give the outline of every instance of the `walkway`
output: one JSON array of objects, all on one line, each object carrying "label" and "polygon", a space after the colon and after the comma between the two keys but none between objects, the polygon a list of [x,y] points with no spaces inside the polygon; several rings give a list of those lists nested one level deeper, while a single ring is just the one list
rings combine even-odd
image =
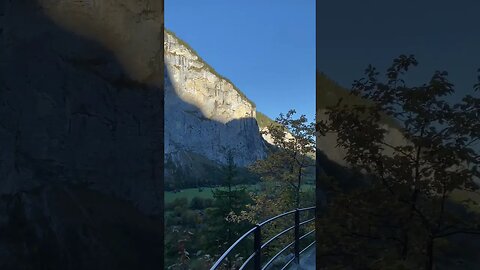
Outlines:
[{"label": "walkway", "polygon": [[311,248],[300,255],[300,266],[298,266],[294,264],[288,269],[290,270],[313,270],[317,268],[315,266],[316,262],[315,257],[316,251],[315,246],[311,247]]}]

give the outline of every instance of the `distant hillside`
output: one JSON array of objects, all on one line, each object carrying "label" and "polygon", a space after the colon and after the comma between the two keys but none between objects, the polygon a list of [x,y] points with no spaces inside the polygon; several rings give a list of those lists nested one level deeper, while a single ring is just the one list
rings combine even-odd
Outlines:
[{"label": "distant hillside", "polygon": [[256,118],[259,128],[262,128],[267,127],[271,124],[278,125],[275,121],[266,115],[258,111],[256,113]]},{"label": "distant hillside", "polygon": [[[344,104],[353,105],[367,105],[372,104],[372,102],[356,96],[350,94],[351,92],[346,88],[341,86],[336,82],[331,79],[325,74],[322,72],[317,72],[316,84],[317,92],[316,96],[317,110],[325,109],[330,106],[334,106],[341,97]],[[382,122],[390,126],[398,129],[400,126],[398,122],[390,117],[383,115]]]},{"label": "distant hillside", "polygon": [[[280,124],[276,122],[275,121],[264,114],[258,111],[256,113],[256,118],[258,125],[260,129],[261,130],[271,125],[272,124],[275,126],[280,126]],[[272,145],[274,144],[273,139],[268,135],[262,134],[264,135],[262,135],[265,141]],[[311,175],[308,177],[315,179],[312,175],[314,175],[314,170],[311,170],[307,173]],[[310,153],[306,155],[310,157],[315,160],[315,153]],[[271,148],[269,149],[273,149],[275,148]],[[312,163],[314,163],[313,161],[312,159]]]},{"label": "distant hillside", "polygon": [[318,91],[316,97],[317,109],[320,109],[335,105],[339,98],[343,98],[344,102],[347,104],[369,104],[369,102],[365,100],[355,96],[350,95],[350,91],[345,88],[341,86],[336,82],[331,79],[325,74],[322,72],[317,72],[316,85]]},{"label": "distant hillside", "polygon": [[[316,120],[324,119],[326,118],[325,111],[327,107],[334,106],[340,98],[343,98],[343,104],[356,105],[367,105],[372,104],[371,102],[362,98],[349,94],[351,93],[348,89],[341,86],[323,73],[317,71],[317,79],[316,83],[317,93],[317,97],[316,101],[317,105],[316,109],[317,113]],[[317,149],[324,154],[331,161],[335,162],[339,165],[343,166],[347,166],[345,159],[346,150],[337,146],[337,135],[332,133],[317,138]],[[405,141],[401,131],[403,127],[392,118],[386,115],[382,115],[381,123],[382,123],[388,126],[385,141],[393,145],[401,145],[405,143]]]}]

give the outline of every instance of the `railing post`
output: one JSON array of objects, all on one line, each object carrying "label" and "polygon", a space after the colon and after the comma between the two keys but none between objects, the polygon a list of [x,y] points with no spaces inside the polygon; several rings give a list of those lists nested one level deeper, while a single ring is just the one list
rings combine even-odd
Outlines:
[{"label": "railing post", "polygon": [[299,212],[298,207],[295,211],[295,219],[294,238],[294,253],[295,259],[294,259],[296,264],[299,265],[300,250],[299,239],[299,222],[300,224]]},{"label": "railing post", "polygon": [[257,223],[254,233],[254,252],[256,253],[254,259],[254,269],[257,270],[261,270],[261,225],[260,227]]}]

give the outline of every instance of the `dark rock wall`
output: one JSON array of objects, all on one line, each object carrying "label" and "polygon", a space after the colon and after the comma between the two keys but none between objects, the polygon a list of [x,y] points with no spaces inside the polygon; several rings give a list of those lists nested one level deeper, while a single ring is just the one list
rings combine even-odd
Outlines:
[{"label": "dark rock wall", "polygon": [[163,105],[162,77],[163,1],[94,1],[65,1],[1,0],[0,5],[0,269],[161,269],[163,238]]}]

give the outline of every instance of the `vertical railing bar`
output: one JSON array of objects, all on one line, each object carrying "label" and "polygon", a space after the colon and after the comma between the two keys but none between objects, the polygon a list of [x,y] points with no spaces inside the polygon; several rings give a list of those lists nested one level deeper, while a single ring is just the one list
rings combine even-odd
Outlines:
[{"label": "vertical railing bar", "polygon": [[295,212],[295,228],[294,235],[295,239],[294,250],[295,261],[298,266],[299,264],[299,251],[300,253],[299,242],[299,220],[300,220],[299,215],[300,212],[298,208],[297,208]]},{"label": "vertical railing bar", "polygon": [[254,269],[257,270],[261,270],[261,226],[257,224],[254,233],[254,251],[256,254],[254,260]]}]

